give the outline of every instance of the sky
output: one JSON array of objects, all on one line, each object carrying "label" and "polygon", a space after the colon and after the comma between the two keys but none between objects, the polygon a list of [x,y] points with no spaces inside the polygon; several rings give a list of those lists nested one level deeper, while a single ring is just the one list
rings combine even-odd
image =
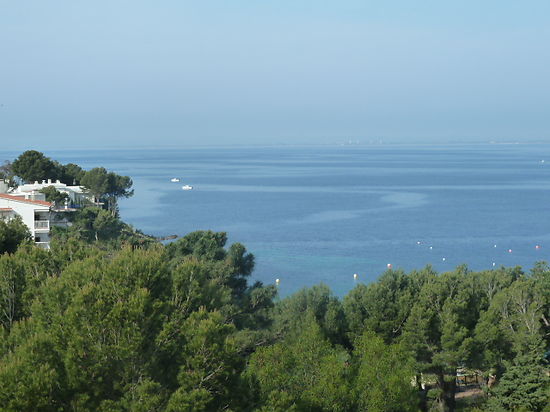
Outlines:
[{"label": "sky", "polygon": [[165,0],[161,1],[123,0],[66,1],[54,0],[0,0],[0,144],[4,149],[151,146],[313,144],[336,144],[347,141],[397,143],[550,141],[550,1],[544,0],[379,1],[359,0]]}]

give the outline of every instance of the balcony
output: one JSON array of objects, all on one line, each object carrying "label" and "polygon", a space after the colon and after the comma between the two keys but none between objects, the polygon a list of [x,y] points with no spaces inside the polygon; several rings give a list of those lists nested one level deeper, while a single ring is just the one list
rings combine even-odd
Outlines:
[{"label": "balcony", "polygon": [[43,231],[49,231],[50,227],[50,223],[49,220],[38,220],[34,222],[34,228],[36,232],[36,230]]}]

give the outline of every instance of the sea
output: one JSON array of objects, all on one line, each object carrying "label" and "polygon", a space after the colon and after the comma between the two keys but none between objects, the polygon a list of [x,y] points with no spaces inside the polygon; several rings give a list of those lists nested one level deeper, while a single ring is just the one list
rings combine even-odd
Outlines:
[{"label": "sea", "polygon": [[[229,242],[242,242],[255,257],[256,267],[251,280],[278,285],[280,296],[287,296],[303,288],[322,283],[328,285],[336,296],[343,296],[358,284],[375,281],[388,267],[409,271],[430,265],[439,272],[449,271],[465,263],[472,271],[519,265],[528,271],[535,262],[550,259],[550,144],[466,144],[460,145],[355,145],[240,147],[168,147],[45,151],[46,155],[63,163],[76,163],[85,168],[101,166],[133,179],[135,196],[120,201],[121,218],[143,232],[156,236],[183,235],[198,230],[227,231]],[[15,158],[20,152],[0,151],[0,160]],[[191,185],[193,190],[182,190],[182,185]],[[180,178],[180,183],[171,182],[171,178]]]}]

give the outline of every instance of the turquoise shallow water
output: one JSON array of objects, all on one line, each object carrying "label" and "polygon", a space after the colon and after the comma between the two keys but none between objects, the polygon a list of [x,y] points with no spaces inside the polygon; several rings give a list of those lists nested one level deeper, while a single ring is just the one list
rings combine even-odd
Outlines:
[{"label": "turquoise shallow water", "polygon": [[[52,151],[45,154],[63,162],[75,162],[86,168],[101,165],[133,178],[136,192],[133,198],[121,201],[120,208],[123,219],[146,232],[156,235],[183,234],[200,229],[227,231],[231,241],[243,242],[258,259],[254,278],[269,283],[280,277],[280,294],[285,295],[323,281],[338,295],[343,295],[358,282],[371,282],[384,271],[388,263],[409,270],[431,264],[438,270],[445,271],[465,262],[475,270],[501,265],[521,265],[528,269],[536,260],[548,260],[550,256],[550,145],[536,145],[390,146],[276,147]],[[17,153],[0,152],[0,159],[15,157]],[[192,191],[180,190],[183,183],[195,186]],[[171,177],[180,177],[181,183],[170,183]],[[360,275],[354,282],[353,273]]]}]

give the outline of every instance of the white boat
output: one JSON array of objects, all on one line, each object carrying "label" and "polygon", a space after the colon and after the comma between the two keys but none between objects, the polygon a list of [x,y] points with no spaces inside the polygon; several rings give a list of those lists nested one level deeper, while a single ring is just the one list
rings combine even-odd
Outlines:
[{"label": "white boat", "polygon": [[184,185],[183,187],[182,185],[182,190],[192,190],[193,188],[192,186],[188,185]]},{"label": "white boat", "polygon": [[173,178],[169,181],[176,183],[176,182],[180,182],[180,179],[178,178]]}]

